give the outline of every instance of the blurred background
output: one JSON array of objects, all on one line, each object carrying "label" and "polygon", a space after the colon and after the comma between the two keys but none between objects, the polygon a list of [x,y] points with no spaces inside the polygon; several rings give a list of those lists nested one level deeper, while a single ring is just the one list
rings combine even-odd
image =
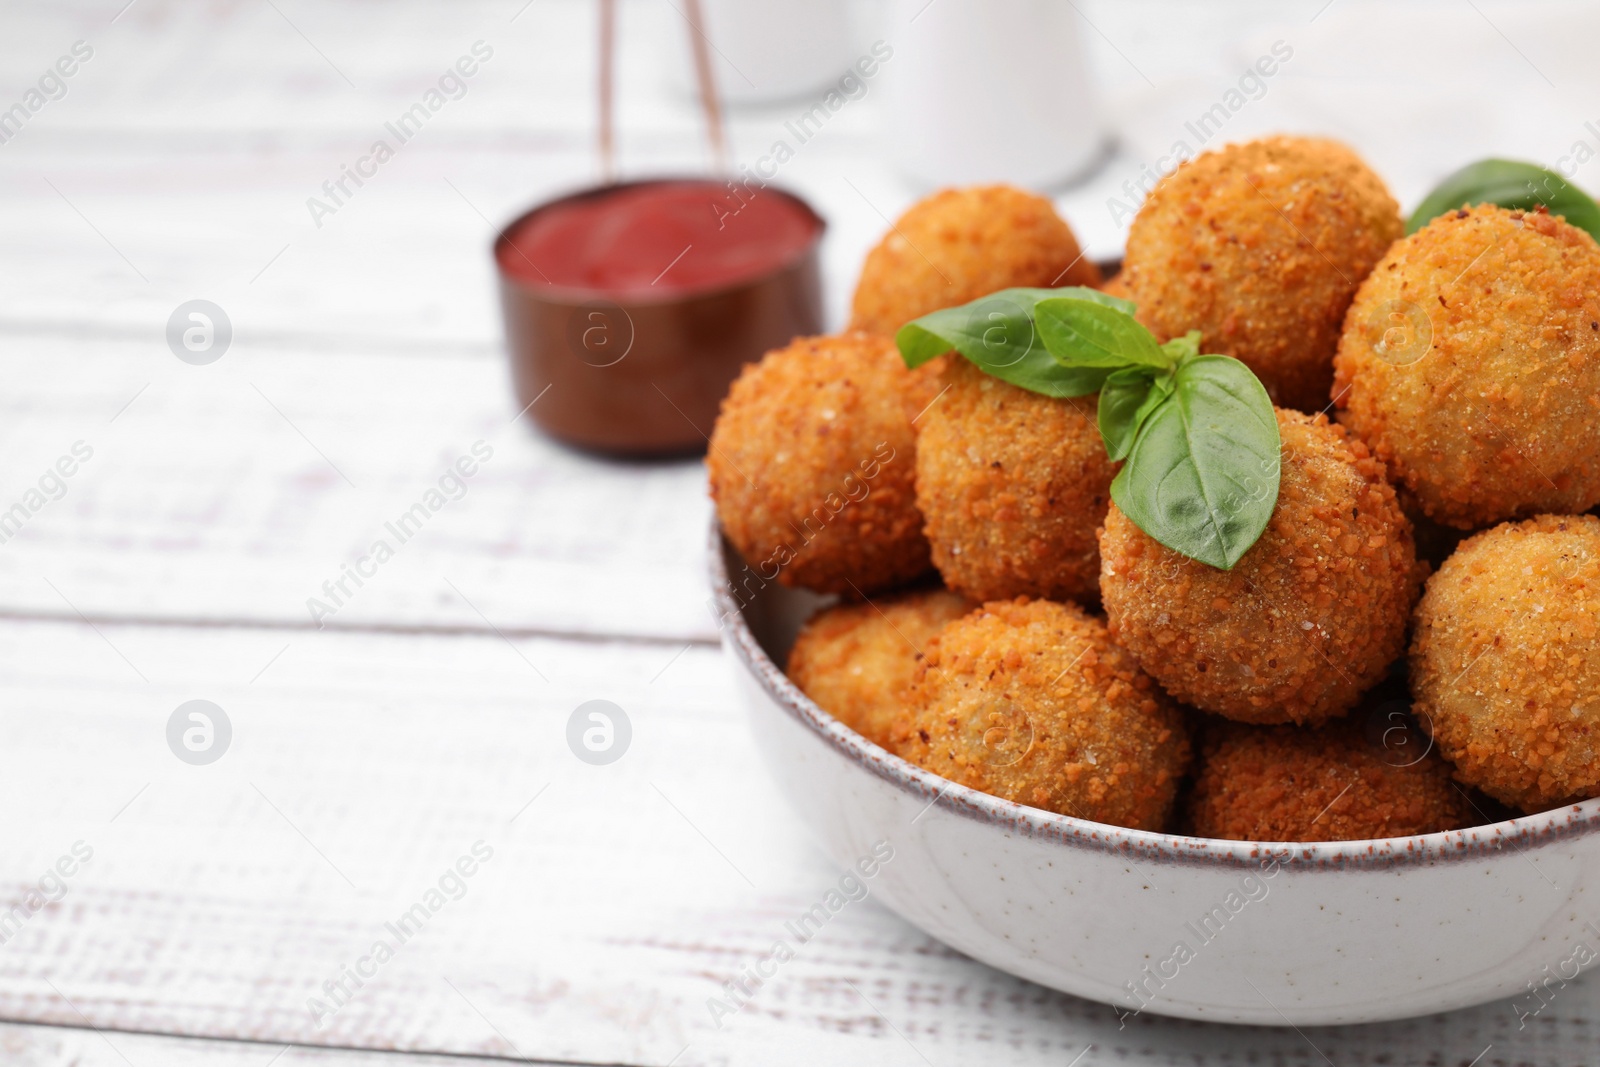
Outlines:
[{"label": "blurred background", "polygon": [[[6,4],[0,19],[0,486],[0,658],[1,888],[24,918],[0,933],[0,1050],[17,1063],[379,1063],[366,1048],[586,1063],[1079,1063],[1321,1062],[1296,1032],[1221,1030],[1148,1018],[1124,1033],[1106,1007],[1056,995],[966,961],[870,903],[849,910],[732,1024],[715,1027],[704,1004],[836,878],[756,767],[708,613],[704,558],[710,514],[699,461],[616,462],[561,448],[529,428],[509,390],[490,244],[502,225],[537,202],[597,182],[597,6],[587,0],[416,2],[84,0]],[[1600,190],[1600,3],[1450,0],[1181,3],[1177,0],[837,0],[800,5],[704,0],[734,171],[792,147],[773,180],[807,198],[829,223],[821,254],[827,326],[841,327],[862,256],[912,201],[939,183],[1006,177],[1047,190],[1094,258],[1115,258],[1143,191],[1182,154],[1274,131],[1332,135],[1361,151],[1408,211],[1441,176],[1485,155],[1530,159]],[[617,159],[620,178],[711,172],[683,0],[621,0],[617,16]],[[1591,1036],[1600,996],[1580,982],[1526,1035],[1506,1008],[1316,1036],[1315,1048],[1343,1065],[1406,1052],[1522,1064]],[[495,856],[375,977],[344,978],[374,939],[481,841]],[[465,455],[479,469],[375,575],[326,591]],[[575,708],[602,698],[631,717],[631,747],[605,767],[587,764],[565,740]],[[175,358],[168,323],[195,299],[219,309],[228,334],[206,364]],[[204,699],[229,726],[216,758],[199,766],[168,740],[176,708]],[[432,90],[442,102],[403,143],[387,129]],[[330,192],[380,138],[395,149],[360,183]],[[93,853],[28,905],[44,874],[82,841]],[[849,66],[871,53],[878,72],[841,84]],[[793,124],[825,107],[802,143]],[[470,55],[476,72],[440,85]]]}]

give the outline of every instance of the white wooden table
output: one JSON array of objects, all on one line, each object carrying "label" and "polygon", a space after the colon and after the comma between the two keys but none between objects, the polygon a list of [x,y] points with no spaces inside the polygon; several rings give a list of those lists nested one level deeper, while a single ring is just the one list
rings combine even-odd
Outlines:
[{"label": "white wooden table", "polygon": [[[533,434],[509,398],[487,246],[496,225],[536,199],[591,179],[590,6],[573,0],[318,4],[304,0],[81,0],[0,10],[0,109],[12,105],[81,40],[93,52],[0,150],[0,515],[23,505],[0,550],[0,1064],[294,1064],[463,1063],[462,1056],[619,1064],[1586,1063],[1599,1058],[1600,984],[1578,981],[1520,1031],[1510,1004],[1389,1026],[1310,1033],[1214,1028],[1145,1017],[1121,1032],[1110,1009],[1017,981],[956,955],[869,901],[844,911],[741,1014],[717,1027],[705,1003],[837,877],[768,786],[735,704],[705,605],[703,551],[709,512],[699,463],[615,464],[570,453]],[[1101,174],[1059,201],[1096,255],[1118,250],[1123,229],[1109,203],[1275,39],[1292,41],[1296,59],[1229,122],[1225,140],[1279,127],[1325,131],[1359,143],[1408,202],[1457,162],[1496,151],[1552,161],[1583,135],[1599,67],[1569,43],[1600,39],[1597,15],[1529,5],[1429,3],[1391,14],[1355,0],[1212,8],[1081,2],[1120,148]],[[838,322],[862,252],[914,194],[876,154],[870,92],[787,165],[782,176],[828,215],[828,306]],[[630,174],[704,167],[697,120],[673,73],[684,28],[670,0],[640,0],[623,11],[622,157]],[[478,40],[494,50],[466,89],[318,228],[305,205]],[[465,488],[319,626],[306,607],[477,443],[494,451]],[[564,742],[568,715],[591,698],[615,701],[633,722],[632,747],[608,767],[580,763]],[[163,335],[174,308],[197,297],[222,306],[235,332],[223,358],[201,367],[176,360]],[[167,747],[168,717],[194,698],[223,708],[233,737],[219,762],[192,767]],[[732,136],[739,158],[760,154],[792,107],[738,114]],[[93,453],[60,482],[46,474],[75,448]],[[385,925],[421,913],[402,944]],[[383,939],[394,957],[362,964]]]}]

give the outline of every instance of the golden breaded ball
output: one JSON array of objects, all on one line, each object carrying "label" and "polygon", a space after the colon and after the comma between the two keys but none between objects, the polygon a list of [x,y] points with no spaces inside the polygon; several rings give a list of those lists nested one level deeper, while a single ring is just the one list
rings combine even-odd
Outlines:
[{"label": "golden breaded ball", "polygon": [[946,625],[973,610],[977,605],[958,595],[942,589],[917,591],[864,604],[846,604],[822,610],[804,625],[788,657],[786,674],[818,706],[872,742],[887,747],[891,723],[903,707],[908,687],[920,665],[928,642]]},{"label": "golden breaded ball", "polygon": [[952,781],[1026,805],[1104,823],[1147,830],[1163,830],[1191,753],[1184,714],[1110,638],[1104,624],[1070,605],[1020,599],[989,604],[945,628],[927,646],[924,664],[891,736],[902,757]]},{"label": "golden breaded ball", "polygon": [[1600,248],[1589,234],[1554,217],[1485,205],[1445,214],[1394,246],[1363,285],[1347,317],[1336,363],[1335,397],[1344,410],[1340,416],[1389,466],[1394,482],[1408,486],[1431,519],[1465,531],[1542,512],[1577,513],[1600,503]]},{"label": "golden breaded ball", "polygon": [[1600,520],[1590,516],[1541,516],[1515,524],[1507,523],[1468,539],[1430,579],[1418,608],[1410,661],[1419,721],[1430,728],[1443,754],[1457,765],[1457,777],[1493,797],[1530,813],[1600,794]]},{"label": "golden breaded ball", "polygon": [[906,322],[936,310],[959,305],[1008,287],[1096,286],[1101,278],[1096,265],[1083,256],[1073,232],[1045,198],[1008,186],[994,185],[945,190],[921,200],[904,213],[867,257],[852,302],[851,328],[893,336]]},{"label": "golden breaded ball", "polygon": [[1119,466],[1108,460],[1097,422],[1097,396],[1061,400],[1027,391],[986,375],[962,358],[950,358],[943,375],[944,392],[918,419],[916,491],[937,568],[949,587],[979,601],[1027,596],[1094,601],[1098,596],[1099,557],[1096,535],[1110,505],[1110,484]]},{"label": "golden breaded ball", "polygon": [[925,375],[907,371],[891,339],[858,333],[799,339],[745,369],[724,400],[706,455],[711,489],[725,534],[761,580],[856,596],[908,582],[929,570],[929,552],[914,498],[914,405],[926,395]]},{"label": "golden breaded ball", "polygon": [[1164,340],[1197,329],[1203,332],[1202,351],[1230,355],[1246,363],[1263,383],[1275,405],[1316,413],[1327,407],[1334,355],[1344,317],[1358,286],[1404,229],[1398,206],[1382,182],[1349,147],[1329,140],[1273,137],[1225,147],[1185,163],[1157,184],[1134,218],[1127,241],[1123,277],[1140,320]]},{"label": "golden breaded ball", "polygon": [[1103,293],[1125,300],[1133,300],[1132,295],[1127,286],[1125,276],[1120,272],[1100,287]]},{"label": "golden breaded ball", "polygon": [[1473,825],[1477,822],[1465,791],[1451,780],[1451,767],[1428,747],[1420,730],[1404,745],[1384,743],[1401,726],[1368,722],[1358,714],[1317,727],[1257,726],[1212,719],[1206,724],[1193,790],[1187,802],[1186,830],[1197,836],[1244,841],[1334,841],[1374,839],[1441,832]]},{"label": "golden breaded ball", "polygon": [[1402,652],[1405,628],[1421,579],[1411,530],[1379,463],[1362,444],[1325,419],[1279,409],[1276,414],[1283,443],[1279,497],[1265,532],[1230,572],[1218,569],[1163,547],[1112,505],[1101,535],[1101,590],[1112,633],[1175,698],[1207,711],[1251,723],[1315,723],[1348,712]]}]

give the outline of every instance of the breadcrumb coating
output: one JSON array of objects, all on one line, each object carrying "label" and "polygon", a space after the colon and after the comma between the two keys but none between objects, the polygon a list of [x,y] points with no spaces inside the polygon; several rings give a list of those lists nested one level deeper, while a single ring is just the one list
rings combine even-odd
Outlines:
[{"label": "breadcrumb coating", "polygon": [[1137,317],[1162,339],[1201,329],[1204,351],[1231,355],[1251,366],[1276,405],[1317,413],[1327,406],[1334,354],[1347,308],[1364,278],[1404,230],[1398,206],[1380,178],[1348,147],[1329,140],[1274,137],[1224,147],[1185,163],[1155,186],[1129,228],[1123,282],[1138,307]]},{"label": "breadcrumb coating", "polygon": [[929,552],[914,498],[915,438],[910,419],[927,392],[927,374],[907,371],[891,339],[861,333],[799,339],[746,367],[723,402],[706,457],[711,487],[723,530],[759,579],[858,597],[906,582],[929,570]]},{"label": "breadcrumb coating", "polygon": [[1361,443],[1324,419],[1279,409],[1276,414],[1283,443],[1279,497],[1266,531],[1231,571],[1222,571],[1166,548],[1141,530],[1113,504],[1101,534],[1101,590],[1112,633],[1176,699],[1235,720],[1256,723],[1316,723],[1349,711],[1402,652],[1405,629],[1423,571],[1416,559],[1411,528],[1379,463]]},{"label": "breadcrumb coating", "polygon": [[967,614],[978,605],[945,589],[916,591],[870,603],[847,604],[824,609],[806,622],[789,654],[786,674],[803,692],[827,712],[874,743],[887,747],[891,722],[904,706],[906,691],[923,659],[928,642],[947,624]]},{"label": "breadcrumb coating", "polygon": [[901,756],[950,780],[1023,804],[1104,823],[1148,830],[1164,828],[1191,753],[1184,714],[1111,639],[1104,624],[1073,606],[1025,598],[992,603],[946,627],[928,644],[924,661],[891,737]]},{"label": "breadcrumb coating", "polygon": [[1600,246],[1590,235],[1558,218],[1483,205],[1445,214],[1394,246],[1367,279],[1350,309],[1339,345],[1334,396],[1344,410],[1339,417],[1389,465],[1392,479],[1412,490],[1428,517],[1464,531],[1542,512],[1577,513],[1600,502]]},{"label": "breadcrumb coating", "polygon": [[1529,813],[1600,794],[1600,518],[1548,515],[1501,525],[1468,539],[1429,581],[1417,611],[1409,665],[1419,720],[1429,726],[1443,754],[1456,764],[1458,779]]},{"label": "breadcrumb coating", "polygon": [[1097,286],[1101,276],[1095,264],[1083,256],[1073,232],[1045,198],[1009,186],[991,185],[943,190],[918,202],[903,214],[867,256],[852,302],[851,328],[892,336],[906,322],[941,308],[957,306],[1009,287]]},{"label": "breadcrumb coating", "polygon": [[1451,767],[1435,752],[1425,750],[1426,738],[1420,731],[1407,744],[1385,744],[1403,725],[1367,721],[1359,714],[1316,727],[1246,725],[1213,718],[1205,727],[1194,787],[1187,801],[1187,829],[1198,836],[1245,841],[1343,841],[1414,835],[1458,829],[1477,823],[1467,794],[1451,780]]},{"label": "breadcrumb coating", "polygon": [[1099,557],[1096,535],[1110,505],[1110,484],[1119,466],[1108,460],[1097,424],[1097,396],[1060,400],[1024,390],[987,375],[963,359],[951,358],[943,376],[944,393],[918,420],[916,491],[934,561],[948,586],[978,601],[1012,598],[1019,595],[1094,602],[1098,596]]}]

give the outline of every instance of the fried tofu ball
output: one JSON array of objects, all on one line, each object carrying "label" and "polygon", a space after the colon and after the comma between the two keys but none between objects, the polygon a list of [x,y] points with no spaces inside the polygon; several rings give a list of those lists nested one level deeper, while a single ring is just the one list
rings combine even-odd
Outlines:
[{"label": "fried tofu ball", "polygon": [[1508,523],[1472,537],[1431,577],[1417,611],[1410,665],[1419,721],[1430,728],[1444,756],[1457,764],[1457,778],[1506,803],[1531,813],[1600,794],[1600,520],[1590,516],[1542,516],[1514,524]]},{"label": "fried tofu ball", "polygon": [[907,759],[947,779],[1018,803],[1104,823],[1148,830],[1163,829],[1189,761],[1190,747],[1184,715],[1111,639],[1104,624],[1073,606],[1025,598],[991,603],[943,629],[926,647],[925,660],[892,733],[896,751]]},{"label": "fried tofu ball", "polygon": [[927,391],[924,375],[906,370],[891,339],[859,333],[828,337],[801,338],[746,367],[723,402],[707,454],[711,491],[726,535],[762,580],[860,597],[914,579],[929,570],[929,552],[914,498],[914,407]]},{"label": "fried tofu ball", "polygon": [[1324,419],[1278,409],[1277,416],[1283,444],[1279,497],[1265,532],[1230,572],[1218,569],[1166,548],[1140,529],[1113,504],[1101,535],[1101,589],[1112,633],[1175,698],[1227,718],[1250,723],[1317,723],[1349,711],[1402,652],[1406,623],[1421,580],[1411,530],[1380,464],[1363,445]]},{"label": "fried tofu ball", "polygon": [[936,310],[963,304],[1008,287],[1096,286],[1101,279],[1097,266],[1083,255],[1072,231],[1045,198],[1003,184],[944,190],[921,200],[902,215],[867,257],[853,298],[851,328],[893,336],[906,322]]},{"label": "fried tofu ball", "polygon": [[1335,396],[1347,424],[1388,464],[1394,483],[1410,488],[1430,519],[1465,531],[1542,512],[1580,513],[1600,502],[1600,247],[1590,235],[1558,218],[1485,205],[1444,214],[1393,247],[1365,282],[1350,309],[1336,359]]},{"label": "fried tofu ball", "polygon": [[961,618],[977,606],[969,600],[943,589],[917,591],[867,604],[846,604],[825,609],[806,622],[789,654],[786,671],[789,678],[821,708],[872,742],[887,747],[891,722],[901,709],[907,692],[930,640],[947,624]]},{"label": "fried tofu ball", "polygon": [[1231,355],[1249,365],[1277,405],[1316,413],[1328,404],[1332,362],[1344,317],[1358,286],[1404,229],[1399,207],[1381,181],[1350,148],[1329,140],[1273,137],[1225,147],[1185,163],[1155,186],[1130,226],[1123,275],[1139,319],[1162,339],[1202,330],[1202,351]]},{"label": "fried tofu ball", "polygon": [[[1462,828],[1477,823],[1466,792],[1451,780],[1451,767],[1427,746],[1426,736],[1413,726],[1367,721],[1360,714],[1315,728],[1245,725],[1212,718],[1206,726],[1193,790],[1187,804],[1187,829],[1197,836],[1244,841],[1346,841],[1427,834]],[[1401,730],[1412,734],[1404,744],[1395,743]]]},{"label": "fried tofu ball", "polygon": [[951,358],[943,374],[944,392],[918,419],[916,490],[935,564],[949,587],[979,601],[1023,596],[1094,601],[1098,596],[1099,557],[1096,535],[1110,505],[1110,484],[1119,466],[1109,461],[1097,426],[1097,397],[1058,399],[1027,391],[987,375],[963,359]]}]

